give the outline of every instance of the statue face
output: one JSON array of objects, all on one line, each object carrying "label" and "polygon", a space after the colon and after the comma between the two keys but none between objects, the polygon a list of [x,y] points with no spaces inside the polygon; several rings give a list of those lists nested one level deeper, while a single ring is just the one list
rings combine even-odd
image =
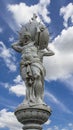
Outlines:
[{"label": "statue face", "polygon": [[31,38],[27,35],[23,35],[25,36],[22,38],[22,41],[24,45],[28,44],[28,42],[30,39]]},{"label": "statue face", "polygon": [[26,43],[29,39],[28,40],[28,36],[23,36],[22,41]]}]

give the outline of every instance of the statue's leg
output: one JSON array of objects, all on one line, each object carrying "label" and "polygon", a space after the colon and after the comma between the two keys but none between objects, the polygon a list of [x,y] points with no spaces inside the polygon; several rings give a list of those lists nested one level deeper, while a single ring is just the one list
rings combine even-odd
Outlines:
[{"label": "statue's leg", "polygon": [[20,65],[20,74],[22,78],[25,83],[26,89],[26,98],[24,102],[28,102],[29,98],[29,95],[28,97],[29,93],[27,85],[28,86],[26,79],[26,71],[27,69],[25,65]]},{"label": "statue's leg", "polygon": [[34,97],[33,86],[29,86],[27,82],[26,87],[27,87],[26,90],[26,98],[29,104],[31,101],[33,104],[34,100]]},{"label": "statue's leg", "polygon": [[35,95],[38,101],[41,100],[43,100],[43,85],[41,79],[41,78],[38,74],[35,78],[34,86],[35,88]]},{"label": "statue's leg", "polygon": [[32,66],[32,68],[34,79],[34,85],[33,83],[35,97],[36,102],[41,103],[43,102],[43,97],[44,89],[44,85],[42,79],[43,75],[41,75],[41,72],[39,68],[35,66]]},{"label": "statue's leg", "polygon": [[25,82],[26,76],[26,69],[25,65],[20,65],[20,74],[24,82]]}]

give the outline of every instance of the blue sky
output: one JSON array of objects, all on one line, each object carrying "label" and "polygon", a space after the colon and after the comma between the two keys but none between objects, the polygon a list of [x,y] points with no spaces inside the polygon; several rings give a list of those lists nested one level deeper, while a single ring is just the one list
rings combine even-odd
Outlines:
[{"label": "blue sky", "polygon": [[17,53],[11,48],[11,44],[17,40],[18,38],[18,34],[17,32],[20,28],[21,24],[24,24],[30,20],[34,12],[38,15],[38,19],[46,25],[50,34],[50,41],[48,45],[50,49],[52,49],[55,53],[55,55],[51,57],[45,57],[43,63],[46,69],[45,86],[45,88],[44,99],[47,104],[47,105],[51,106],[52,110],[52,114],[46,124],[42,127],[46,130],[73,130],[73,1],[71,0],[18,0],[0,0],[0,73],[0,125],[0,130],[21,130],[22,124],[18,123],[13,113],[15,109],[23,100],[25,96],[25,89],[26,91],[25,85],[20,76],[20,71],[19,62],[21,57],[19,53]]}]

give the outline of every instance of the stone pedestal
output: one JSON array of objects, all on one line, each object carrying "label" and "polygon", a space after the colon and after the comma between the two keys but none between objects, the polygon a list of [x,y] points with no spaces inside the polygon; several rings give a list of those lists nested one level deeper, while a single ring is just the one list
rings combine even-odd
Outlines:
[{"label": "stone pedestal", "polygon": [[23,130],[42,130],[42,126],[48,119],[51,114],[51,110],[48,106],[44,105],[36,105],[38,106],[34,105],[32,107],[30,106],[25,106],[24,104],[22,105],[21,105],[16,109],[15,114],[17,118],[18,121],[23,124]]}]

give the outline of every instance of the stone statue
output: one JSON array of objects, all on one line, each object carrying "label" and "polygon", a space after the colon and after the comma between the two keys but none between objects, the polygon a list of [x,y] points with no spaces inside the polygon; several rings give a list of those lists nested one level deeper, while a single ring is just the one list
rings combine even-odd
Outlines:
[{"label": "stone statue", "polygon": [[[43,45],[38,45],[40,44],[40,38],[36,41],[38,33],[37,32],[34,41],[32,38],[32,34],[29,30],[25,30],[27,31],[23,32],[19,42],[12,44],[13,49],[20,53],[21,53],[20,71],[21,76],[24,81],[25,81],[26,87],[26,98],[24,102],[24,104],[30,105],[31,106],[33,105],[44,104],[43,100],[44,90],[44,82],[45,72],[46,72],[44,67],[42,63],[43,61],[43,56],[50,56],[54,54],[51,50],[46,49],[46,51],[43,49],[41,48],[44,48]],[[34,16],[33,19],[36,24],[35,18]],[[37,43],[38,41],[39,43]],[[41,37],[41,34],[40,35]]]},{"label": "stone statue", "polygon": [[36,130],[40,130],[42,129],[41,125],[45,123],[48,119],[51,113],[51,109],[45,104],[43,99],[44,93],[44,78],[46,74],[46,71],[44,66],[43,65],[43,57],[46,56],[50,56],[54,55],[53,51],[51,51],[48,47],[49,38],[49,34],[47,28],[42,24],[36,21],[37,16],[34,14],[32,19],[33,20],[24,25],[22,25],[22,27],[19,33],[19,41],[16,41],[18,42],[12,44],[12,47],[13,49],[21,54],[20,69],[20,73],[22,78],[25,83],[26,87],[26,97],[24,101],[19,105],[15,112],[15,114],[19,122],[20,122],[24,125],[23,130],[27,130],[31,129],[31,130],[35,129]]}]

